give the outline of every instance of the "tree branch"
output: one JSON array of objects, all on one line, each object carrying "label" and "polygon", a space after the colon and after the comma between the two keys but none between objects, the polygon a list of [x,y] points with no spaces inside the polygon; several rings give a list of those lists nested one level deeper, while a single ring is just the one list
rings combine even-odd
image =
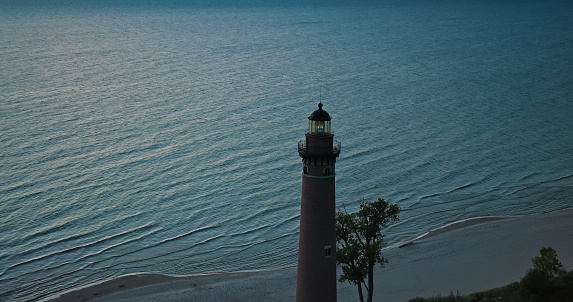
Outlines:
[{"label": "tree branch", "polygon": [[368,293],[370,290],[367,285],[365,281],[365,279],[361,279],[363,280],[361,282],[367,291]]}]

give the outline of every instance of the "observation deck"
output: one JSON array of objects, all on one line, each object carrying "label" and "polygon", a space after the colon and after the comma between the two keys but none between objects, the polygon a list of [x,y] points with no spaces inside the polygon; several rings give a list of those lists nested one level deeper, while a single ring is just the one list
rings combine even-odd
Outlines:
[{"label": "observation deck", "polygon": [[298,151],[300,156],[303,157],[320,157],[329,156],[338,157],[340,153],[341,147],[341,143],[338,141],[334,140],[332,145],[332,149],[330,150],[325,150],[325,152],[323,152],[317,153],[319,152],[313,153],[307,152],[306,140],[300,140],[298,143]]}]

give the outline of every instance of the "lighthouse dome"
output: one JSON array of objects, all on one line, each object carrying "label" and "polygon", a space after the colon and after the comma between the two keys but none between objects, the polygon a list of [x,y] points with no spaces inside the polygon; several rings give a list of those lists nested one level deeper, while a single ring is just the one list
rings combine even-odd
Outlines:
[{"label": "lighthouse dome", "polygon": [[330,121],[331,119],[330,115],[324,110],[322,108],[322,103],[319,103],[318,105],[319,109],[314,111],[308,118],[309,120],[316,121]]},{"label": "lighthouse dome", "polygon": [[314,111],[308,118],[309,120],[309,128],[308,132],[310,135],[321,136],[326,136],[331,135],[331,127],[330,123],[331,119],[330,115],[322,109],[322,103],[318,104],[319,109]]}]

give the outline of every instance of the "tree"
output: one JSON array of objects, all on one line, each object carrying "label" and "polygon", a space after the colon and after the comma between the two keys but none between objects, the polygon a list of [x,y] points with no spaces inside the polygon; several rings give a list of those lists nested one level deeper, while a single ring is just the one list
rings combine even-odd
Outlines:
[{"label": "tree", "polygon": [[528,298],[534,301],[544,301],[548,300],[551,293],[560,290],[556,280],[558,275],[562,270],[562,265],[558,259],[557,252],[550,247],[544,247],[540,249],[540,256],[532,257],[533,268],[527,271],[527,272],[520,282],[520,293],[523,298]]},{"label": "tree", "polygon": [[385,227],[390,223],[399,220],[398,215],[401,209],[395,204],[390,205],[380,197],[377,201],[371,202],[361,202],[358,213],[344,213],[339,210],[336,214],[336,234],[337,244],[336,254],[337,264],[342,266],[342,274],[339,278],[339,282],[347,281],[352,284],[357,285],[360,302],[364,302],[364,298],[362,290],[363,285],[367,292],[367,301],[371,302],[374,288],[373,277],[374,268],[377,263],[383,267],[389,261],[382,256],[382,249],[387,243],[383,241],[384,236],[381,231]]},{"label": "tree", "polygon": [[537,257],[532,258],[533,268],[542,272],[549,278],[555,277],[562,268],[563,267],[558,259],[557,252],[553,248],[549,247],[544,247],[540,249],[540,256],[535,256]]}]

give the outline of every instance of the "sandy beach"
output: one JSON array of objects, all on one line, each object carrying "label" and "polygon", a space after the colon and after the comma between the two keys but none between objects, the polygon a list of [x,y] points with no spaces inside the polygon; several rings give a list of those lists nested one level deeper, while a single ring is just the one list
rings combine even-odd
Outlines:
[{"label": "sandy beach", "polygon": [[[490,218],[472,220],[448,226],[400,247],[385,249],[384,256],[390,260],[384,269],[376,269],[374,301],[406,301],[417,296],[447,295],[451,292],[465,294],[501,286],[520,279],[531,266],[531,258],[537,256],[541,247],[550,246],[556,250],[565,269],[573,270],[573,208],[550,213],[523,217],[502,219]],[[296,268],[287,268],[270,271],[244,272],[178,277],[145,274],[126,276],[96,285],[69,292],[51,301],[273,301],[295,301]],[[346,283],[338,283],[338,301],[357,301],[356,287]]]}]

